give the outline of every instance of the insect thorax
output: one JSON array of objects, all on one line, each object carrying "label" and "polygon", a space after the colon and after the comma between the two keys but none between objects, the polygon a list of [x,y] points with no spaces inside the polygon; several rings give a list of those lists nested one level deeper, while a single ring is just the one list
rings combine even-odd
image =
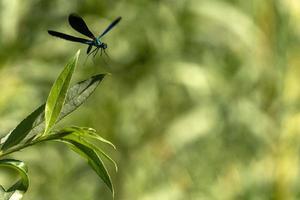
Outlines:
[{"label": "insect thorax", "polygon": [[96,38],[95,41],[96,46],[101,46],[102,42],[101,43],[100,39]]}]

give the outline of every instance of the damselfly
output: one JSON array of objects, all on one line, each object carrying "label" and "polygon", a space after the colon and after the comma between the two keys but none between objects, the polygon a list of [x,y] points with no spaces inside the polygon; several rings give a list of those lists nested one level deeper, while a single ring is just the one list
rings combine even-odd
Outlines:
[{"label": "damselfly", "polygon": [[[121,19],[121,17],[116,18],[98,37],[95,37],[93,33],[90,31],[85,22],[81,17],[76,14],[70,14],[68,20],[69,18],[69,23],[73,29],[74,29],[80,33],[90,38],[91,40],[86,39],[73,36],[63,33],[55,31],[49,30],[48,31],[49,34],[53,36],[57,37],[74,42],[82,43],[88,45],[87,52],[88,55],[94,53],[94,57],[98,52],[100,48],[102,55],[102,51],[106,54],[105,49],[107,48],[107,44],[101,41],[101,38],[110,31],[113,27],[117,25]],[[91,51],[93,46],[96,47],[93,51]]]}]

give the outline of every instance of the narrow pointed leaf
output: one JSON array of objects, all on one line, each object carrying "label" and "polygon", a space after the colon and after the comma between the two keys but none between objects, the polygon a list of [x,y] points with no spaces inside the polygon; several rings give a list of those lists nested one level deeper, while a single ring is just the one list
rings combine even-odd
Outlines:
[{"label": "narrow pointed leaf", "polygon": [[118,166],[116,162],[102,150],[103,149],[97,148],[97,151],[101,153],[102,157],[103,156],[114,165],[115,171],[118,172]]},{"label": "narrow pointed leaf", "polygon": [[115,149],[116,149],[115,145],[113,144],[109,141],[105,139],[98,134],[97,133],[95,129],[84,127],[79,127],[73,126],[74,132],[76,129],[76,134],[78,134],[83,137],[86,138],[95,139],[97,141],[107,144]]},{"label": "narrow pointed leaf", "polygon": [[88,163],[92,168],[104,182],[114,195],[114,191],[111,179],[107,170],[103,162],[99,156],[96,152],[96,151],[89,147],[79,142],[78,142],[71,140],[65,138],[65,139],[60,140],[70,145],[72,150],[76,152],[86,159],[87,159]]},{"label": "narrow pointed leaf", "polygon": [[[1,139],[1,144],[4,146],[0,149],[5,150],[15,145],[16,145],[26,137],[34,138],[35,135],[44,131],[44,121],[45,111],[44,113],[45,103],[37,109],[23,120],[11,133]],[[98,74],[86,80],[79,82],[70,88],[67,94],[66,100],[59,117],[57,121],[59,121],[72,112],[77,109],[80,105],[84,103],[87,99],[95,90],[99,84],[105,76],[105,74]]]},{"label": "narrow pointed leaf", "polygon": [[74,57],[70,60],[54,83],[51,89],[46,103],[45,110],[45,129],[44,134],[47,134],[52,127],[56,122],[61,112],[61,110],[65,101],[66,96],[75,67],[77,63],[80,51],[78,51]]},{"label": "narrow pointed leaf", "polygon": [[[109,156],[100,148],[87,140],[90,139],[88,134],[86,134],[86,128],[80,129],[80,127],[73,127],[69,130],[73,130],[72,129],[75,131],[71,134],[67,134],[69,135],[64,136],[64,139],[66,139],[81,143],[82,144],[89,147],[90,148],[95,150],[101,154],[104,157],[114,165],[116,172],[118,171],[118,167],[115,161]],[[111,142],[108,141],[108,142],[114,146]],[[96,139],[95,137],[94,139]]]},{"label": "narrow pointed leaf", "polygon": [[[103,79],[105,76],[105,74],[98,74],[86,80],[79,82],[70,88],[67,94],[66,98],[65,103],[57,120],[57,122],[59,121],[69,114],[75,110],[85,102],[95,90],[99,84]],[[36,127],[30,131],[30,136],[35,135],[43,131],[43,128],[44,116],[43,116]]]},{"label": "narrow pointed leaf", "polygon": [[83,140],[85,143],[86,144],[90,145],[88,146],[94,149],[98,152],[109,161],[111,162],[112,165],[113,163],[116,172],[118,171],[118,167],[116,162],[109,156],[100,148],[93,144],[89,142],[84,139]]},{"label": "narrow pointed leaf", "polygon": [[[43,136],[44,137],[39,138],[40,141],[61,140],[60,139],[64,140],[65,139],[70,140],[81,143],[86,146],[92,149],[96,150],[96,152],[98,152],[109,161],[114,165],[116,171],[118,171],[118,167],[115,161],[109,156],[100,148],[89,141],[87,140],[90,139],[91,139],[88,135],[83,132],[87,132],[88,128],[90,130],[91,128],[82,127],[84,128],[78,127],[67,127],[69,128],[64,128],[58,131],[52,132],[51,134]],[[107,141],[110,143],[112,142]],[[94,139],[96,138],[91,138]]]},{"label": "narrow pointed leaf", "polygon": [[106,74],[98,74],[86,80],[82,81],[78,83],[69,90],[67,95],[66,100],[60,115],[59,120],[61,119],[78,108],[81,104],[85,102],[88,97],[92,94],[99,84],[102,81]]},{"label": "narrow pointed leaf", "polygon": [[2,145],[1,150],[6,150],[11,147],[18,144],[19,143],[25,138],[32,128],[33,129],[36,125],[36,123],[41,116],[43,115],[45,106],[43,105],[42,105],[27,117],[12,131],[4,142],[3,147]]}]

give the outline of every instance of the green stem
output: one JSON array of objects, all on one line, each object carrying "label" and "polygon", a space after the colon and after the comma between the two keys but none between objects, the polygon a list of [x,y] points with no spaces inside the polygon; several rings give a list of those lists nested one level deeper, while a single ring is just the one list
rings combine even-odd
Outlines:
[{"label": "green stem", "polygon": [[56,140],[70,133],[71,132],[64,132],[63,134],[61,133],[57,134],[49,135],[42,137],[37,138],[37,139],[32,141],[29,143],[9,149],[8,150],[4,152],[0,151],[0,158],[1,158],[8,155],[21,150],[33,145],[43,142],[54,140]]}]

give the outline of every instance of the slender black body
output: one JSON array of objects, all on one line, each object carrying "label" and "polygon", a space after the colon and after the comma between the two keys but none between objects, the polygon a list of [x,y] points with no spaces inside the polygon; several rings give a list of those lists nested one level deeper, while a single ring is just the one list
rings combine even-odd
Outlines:
[{"label": "slender black body", "polygon": [[[75,14],[70,14],[68,20],[69,18],[69,23],[73,29],[74,29],[80,33],[88,37],[93,40],[81,38],[73,36],[63,33],[55,31],[49,30],[48,31],[49,34],[53,36],[57,37],[74,42],[80,42],[78,43],[88,44],[87,53],[89,55],[95,52],[94,56],[95,56],[100,48],[101,52],[102,55],[102,50],[103,50],[105,54],[105,49],[107,48],[107,44],[103,42],[101,42],[101,38],[113,28],[121,19],[121,17],[116,18],[103,32],[103,33],[96,37],[94,35],[89,29],[83,19],[79,16]],[[91,51],[93,46],[96,47],[93,51]]]}]

